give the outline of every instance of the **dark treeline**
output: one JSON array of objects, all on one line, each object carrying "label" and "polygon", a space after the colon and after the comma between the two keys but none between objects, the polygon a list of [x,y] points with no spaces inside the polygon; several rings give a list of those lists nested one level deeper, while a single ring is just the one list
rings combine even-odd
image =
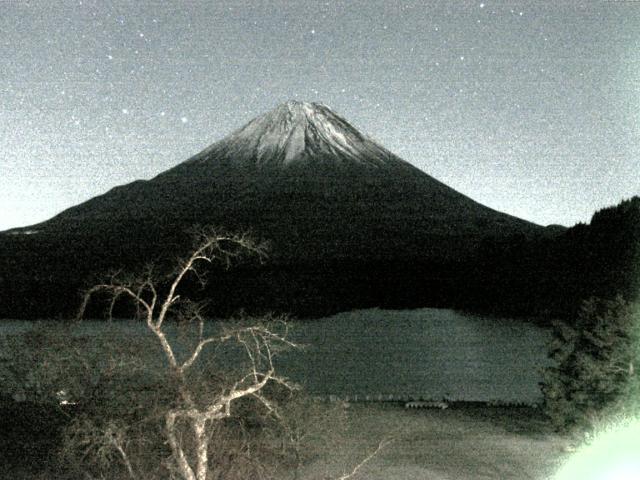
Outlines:
[{"label": "dark treeline", "polygon": [[580,308],[582,301],[592,297],[613,298],[618,294],[628,300],[634,300],[640,290],[640,197],[634,197],[615,206],[603,209],[594,214],[589,225],[578,224],[558,235],[548,238],[526,239],[522,237],[514,237],[504,242],[486,245],[482,253],[476,281],[478,297],[471,301],[470,308],[482,308],[516,314],[530,313],[540,316],[574,317]]},{"label": "dark treeline", "polygon": [[[458,261],[417,258],[399,258],[371,261],[342,259],[294,262],[281,259],[261,264],[249,258],[228,270],[214,267],[206,290],[201,291],[195,282],[188,286],[200,298],[209,300],[212,312],[226,317],[242,310],[252,315],[269,311],[290,313],[299,317],[317,317],[349,309],[373,307],[392,308],[447,307],[479,312],[544,318],[573,316],[583,299],[591,297],[613,298],[618,293],[630,301],[640,288],[640,197],[635,197],[616,206],[597,211],[588,225],[580,224],[568,229],[550,228],[547,236],[520,235],[483,241],[472,255]],[[0,318],[68,318],[73,316],[81,300],[80,291],[98,281],[103,273],[112,270],[136,271],[149,262],[169,264],[179,252],[188,250],[189,241],[186,236],[153,226],[120,229],[131,233],[126,242],[100,231],[41,236],[36,235],[0,236]],[[105,306],[96,304],[90,314],[102,316]],[[121,306],[116,309],[116,315],[130,314]]]}]

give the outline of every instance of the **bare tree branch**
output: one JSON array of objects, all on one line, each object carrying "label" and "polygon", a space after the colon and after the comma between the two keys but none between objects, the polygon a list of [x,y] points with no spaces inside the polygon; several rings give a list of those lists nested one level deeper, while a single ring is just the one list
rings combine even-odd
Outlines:
[{"label": "bare tree branch", "polygon": [[382,449],[394,440],[388,439],[382,439],[375,450],[367,456],[351,470],[351,472],[342,475],[336,480],[347,480],[353,478],[361,468],[378,454]]},{"label": "bare tree branch", "polygon": [[[160,345],[177,385],[180,401],[165,413],[165,430],[177,471],[184,480],[206,480],[208,469],[208,449],[211,436],[208,432],[212,421],[220,420],[231,415],[233,402],[244,397],[252,397],[262,404],[270,412],[277,416],[275,406],[261,391],[270,382],[278,383],[287,388],[297,388],[286,379],[275,374],[273,359],[282,348],[295,347],[294,343],[287,339],[288,329],[283,317],[270,319],[275,327],[279,327],[284,332],[277,332],[265,324],[231,329],[223,328],[220,335],[205,336],[204,324],[205,320],[202,306],[187,299],[180,301],[179,288],[189,273],[203,285],[205,281],[205,274],[199,266],[217,262],[228,268],[232,260],[243,254],[249,253],[257,256],[261,262],[265,256],[265,245],[254,242],[248,235],[220,234],[211,229],[203,229],[196,235],[197,243],[190,255],[180,262],[168,280],[167,289],[159,288],[158,279],[152,266],[147,266],[139,277],[123,278],[119,272],[112,274],[106,282],[95,285],[86,291],[77,319],[81,319],[93,294],[105,293],[111,296],[109,311],[111,317],[117,299],[122,296],[128,297],[143,312],[147,327],[154,334]],[[233,341],[237,342],[243,349],[248,362],[248,373],[217,394],[204,396],[193,388],[187,373],[198,360],[207,346],[211,344],[221,345]],[[176,356],[175,350],[163,327],[171,311],[179,321],[195,325],[197,336],[196,342],[180,362]],[[187,453],[180,436],[185,433],[184,428],[189,428],[196,449]]]},{"label": "bare tree branch", "polygon": [[[164,430],[171,453],[170,471],[183,480],[211,480],[209,461],[220,447],[210,448],[216,426],[225,425],[220,421],[232,416],[237,401],[242,398],[250,398],[270,416],[282,422],[292,442],[300,442],[305,435],[293,431],[281,414],[275,401],[270,398],[265,387],[276,384],[292,391],[299,387],[284,377],[276,374],[275,361],[281,350],[300,347],[289,339],[289,326],[285,317],[267,316],[258,324],[239,323],[232,325],[218,325],[215,332],[205,328],[205,312],[202,304],[181,296],[184,282],[192,279],[203,285],[206,280],[206,271],[202,269],[213,263],[220,264],[228,268],[233,260],[246,253],[256,255],[261,262],[265,256],[265,246],[256,243],[246,235],[219,234],[210,229],[199,230],[196,244],[190,255],[181,260],[170,276],[161,277],[151,265],[146,266],[140,275],[127,277],[118,272],[111,274],[106,281],[95,285],[86,291],[77,318],[82,318],[94,294],[106,294],[109,298],[109,318],[113,316],[117,300],[124,297],[135,305],[138,318],[142,318],[162,349],[165,363],[169,366],[167,379],[176,390],[171,390],[171,403],[156,414],[164,418]],[[224,383],[218,383],[220,375],[207,378],[208,384],[197,382],[199,369],[194,367],[200,358],[210,358],[228,344],[239,347],[243,359],[238,363],[242,368],[236,377],[225,377]],[[335,480],[350,480],[391,441],[386,439],[349,471]],[[114,437],[112,447],[119,455],[131,478],[135,478],[135,472],[127,456],[126,445]],[[175,338],[167,333],[166,319],[193,329],[193,335]],[[249,443],[245,440],[241,457],[250,458]],[[217,474],[226,475],[224,468]]]}]

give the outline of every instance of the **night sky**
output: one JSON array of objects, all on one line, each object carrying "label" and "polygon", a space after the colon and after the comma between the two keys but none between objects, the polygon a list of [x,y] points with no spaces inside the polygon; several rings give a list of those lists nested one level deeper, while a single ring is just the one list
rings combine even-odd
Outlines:
[{"label": "night sky", "polygon": [[396,154],[459,191],[488,206],[542,224],[587,222],[594,211],[640,192],[640,1],[467,2],[345,1],[338,2],[284,1],[45,1],[35,2],[3,0],[0,4],[0,230],[35,223],[120,184],[151,177],[184,160],[256,116],[289,99],[322,102]]}]

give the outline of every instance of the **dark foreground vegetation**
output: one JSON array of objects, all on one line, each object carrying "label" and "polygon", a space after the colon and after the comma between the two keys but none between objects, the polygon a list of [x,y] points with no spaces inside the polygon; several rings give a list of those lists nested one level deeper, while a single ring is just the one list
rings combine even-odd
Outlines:
[{"label": "dark foreground vegetation", "polygon": [[5,394],[0,397],[0,431],[4,432],[0,439],[0,449],[1,454],[0,478],[38,478],[38,475],[48,472],[53,472],[57,468],[59,447],[62,441],[63,430],[71,423],[68,414],[49,405],[32,402],[18,402]]},{"label": "dark foreground vegetation", "polygon": [[[565,450],[571,441],[568,437],[554,433],[539,409],[527,407],[500,407],[477,404],[455,404],[444,410],[406,410],[401,403],[353,403],[343,410],[332,404],[321,404],[322,408],[344,412],[331,435],[318,435],[306,443],[303,462],[297,473],[300,479],[338,478],[376,449],[380,438],[391,438],[391,442],[362,467],[354,478],[374,480],[398,480],[436,478],[454,478],[458,480],[544,478],[554,473],[562,461],[569,455]],[[12,412],[16,414],[13,420],[3,416],[3,426],[10,427],[1,447],[6,454],[0,467],[0,476],[17,480],[41,480],[54,478],[62,480],[89,479],[60,462],[60,446],[64,440],[64,428],[73,421],[61,414],[43,415],[41,407],[26,407],[22,403],[15,406]],[[130,479],[124,470],[115,468],[115,480]],[[291,469],[281,471],[280,479],[295,478]],[[57,429],[51,417],[59,419]],[[3,403],[2,411],[6,413],[8,404]],[[157,462],[157,458],[150,458],[149,463]],[[492,445],[481,449],[479,445]]]}]

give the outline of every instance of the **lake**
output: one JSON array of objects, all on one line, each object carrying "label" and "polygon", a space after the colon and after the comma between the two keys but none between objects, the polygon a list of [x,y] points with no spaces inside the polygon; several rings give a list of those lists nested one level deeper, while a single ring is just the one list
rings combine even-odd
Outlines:
[{"label": "lake", "polygon": [[[521,403],[539,403],[542,398],[538,385],[541,380],[541,369],[549,364],[546,353],[550,330],[519,320],[471,315],[445,309],[389,310],[370,309],[342,313],[321,319],[292,323],[291,339],[306,346],[303,350],[287,352],[277,359],[276,367],[280,373],[305,386],[310,394],[362,400],[437,400]],[[32,323],[20,321],[1,321],[0,335],[14,334],[31,328]],[[118,322],[123,334],[136,335],[144,333],[144,325],[130,322]],[[95,335],[104,324],[99,322],[86,322],[82,328]]]}]

